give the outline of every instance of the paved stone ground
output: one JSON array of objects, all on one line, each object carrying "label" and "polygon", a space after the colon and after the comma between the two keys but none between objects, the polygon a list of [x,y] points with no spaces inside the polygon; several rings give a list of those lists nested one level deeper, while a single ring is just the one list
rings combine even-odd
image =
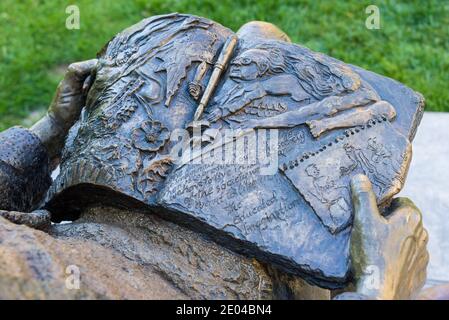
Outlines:
[{"label": "paved stone ground", "polygon": [[428,269],[428,285],[434,285],[449,281],[449,113],[442,113],[426,112],[413,143],[413,156],[411,165],[404,189],[399,195],[411,198],[422,211],[424,224],[429,233],[429,243],[430,261]]}]

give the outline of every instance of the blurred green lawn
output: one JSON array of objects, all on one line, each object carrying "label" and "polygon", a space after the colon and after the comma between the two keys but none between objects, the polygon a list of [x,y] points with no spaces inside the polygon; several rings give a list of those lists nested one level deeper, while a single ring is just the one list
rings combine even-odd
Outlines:
[{"label": "blurred green lawn", "polygon": [[[396,79],[423,93],[427,101],[427,110],[440,111],[449,111],[449,0],[383,1],[316,1],[295,0],[287,1],[261,0],[257,1],[235,0],[135,0],[74,0],[70,1],[56,0],[0,0],[0,130],[14,124],[31,124],[30,114],[36,118],[47,108],[58,82],[62,76],[65,66],[71,62],[92,58],[101,47],[114,35],[126,27],[152,15],[173,12],[192,13],[210,18],[234,30],[249,20],[265,20],[276,24],[289,34],[293,40],[310,48]],[[365,8],[371,4],[379,5],[381,15],[381,30],[368,30],[365,26]],[[81,12],[81,30],[66,30],[65,25],[66,15],[65,8],[72,3],[78,5]]]}]

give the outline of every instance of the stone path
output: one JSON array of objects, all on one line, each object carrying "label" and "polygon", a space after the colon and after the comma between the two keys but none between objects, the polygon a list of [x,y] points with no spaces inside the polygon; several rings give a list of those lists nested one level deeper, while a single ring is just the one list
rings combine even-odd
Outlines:
[{"label": "stone path", "polygon": [[430,261],[428,269],[428,285],[440,284],[449,281],[449,113],[442,113],[426,112],[413,143],[413,156],[411,165],[404,189],[399,195],[411,198],[418,207],[422,210],[424,223],[429,233],[429,243]]}]

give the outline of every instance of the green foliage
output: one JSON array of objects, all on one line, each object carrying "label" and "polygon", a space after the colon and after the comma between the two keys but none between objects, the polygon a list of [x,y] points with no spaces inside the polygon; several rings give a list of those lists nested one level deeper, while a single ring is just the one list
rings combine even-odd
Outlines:
[{"label": "green foliage", "polygon": [[[17,123],[22,123],[32,110],[46,110],[54,91],[65,70],[66,65],[72,62],[92,58],[111,37],[126,27],[135,23],[148,16],[176,11],[205,16],[236,30],[244,23],[251,20],[264,20],[274,23],[289,34],[293,41],[348,62],[396,79],[423,93],[427,101],[427,110],[440,111],[449,111],[449,93],[447,85],[449,81],[449,4],[448,0],[370,1],[354,0],[350,1],[262,0],[255,1],[241,0],[134,0],[78,0],[74,1],[56,0],[0,0],[0,130]],[[380,8],[381,30],[370,30],[365,27],[365,7],[374,3]],[[66,7],[72,4],[78,5],[81,12],[81,30],[69,30],[65,29]]]}]

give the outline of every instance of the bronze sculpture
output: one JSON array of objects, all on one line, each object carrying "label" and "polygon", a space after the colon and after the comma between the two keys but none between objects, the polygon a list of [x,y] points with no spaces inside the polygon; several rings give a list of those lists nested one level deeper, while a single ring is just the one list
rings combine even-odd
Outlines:
[{"label": "bronze sculpture", "polygon": [[[237,34],[207,19],[186,15],[172,14],[147,19],[116,36],[100,53],[98,60],[74,65],[61,85],[48,115],[29,131],[15,128],[42,154],[37,164],[28,170],[42,173],[38,182],[24,181],[34,189],[19,196],[19,202],[8,193],[21,194],[7,183],[2,191],[2,209],[28,211],[39,208],[41,197],[48,187],[49,162],[61,158],[61,172],[50,189],[44,211],[36,211],[30,215],[13,212],[2,213],[11,220],[42,226],[50,210],[53,221],[84,218],[92,207],[106,205],[138,213],[151,213],[193,230],[193,240],[206,259],[215,250],[232,250],[222,258],[228,263],[235,261],[251,275],[242,282],[254,287],[254,276],[280,273],[285,277],[302,278],[314,285],[331,289],[345,287],[350,279],[350,251],[359,295],[374,298],[408,298],[417,293],[425,279],[427,234],[422,226],[419,211],[409,203],[391,199],[402,188],[410,160],[412,140],[422,114],[423,100],[420,95],[390,79],[384,78],[291,43],[287,35],[273,25],[255,22],[243,26]],[[240,129],[242,139],[250,131],[274,128],[279,130],[279,167],[273,175],[260,174],[261,165],[257,163],[227,165],[212,163],[176,162],[172,150],[177,144],[170,139],[170,133],[178,128],[193,128],[208,137],[208,141],[199,141],[216,147],[227,143],[219,139],[226,129]],[[228,298],[230,288],[224,271],[217,283],[204,281],[205,297],[214,297],[213,286],[218,285]],[[364,271],[369,264],[379,266],[382,276],[378,287],[370,290]],[[175,282],[189,295],[195,297],[186,284],[193,269],[185,266],[185,274],[176,274],[182,281]],[[272,271],[258,271],[247,259],[254,256]],[[221,269],[217,263],[202,275],[206,278]],[[10,144],[11,130],[1,135],[3,145]],[[3,181],[12,181],[10,171],[0,172]],[[24,156],[23,163],[8,163],[18,169],[31,161]],[[184,231],[168,225],[176,235]],[[70,130],[61,155],[62,140]],[[184,256],[181,252],[174,260],[180,263]],[[409,272],[403,268],[407,263],[412,267]],[[81,111],[87,90],[86,107]],[[376,210],[379,205],[386,219]],[[263,297],[259,287],[256,297]]]}]

